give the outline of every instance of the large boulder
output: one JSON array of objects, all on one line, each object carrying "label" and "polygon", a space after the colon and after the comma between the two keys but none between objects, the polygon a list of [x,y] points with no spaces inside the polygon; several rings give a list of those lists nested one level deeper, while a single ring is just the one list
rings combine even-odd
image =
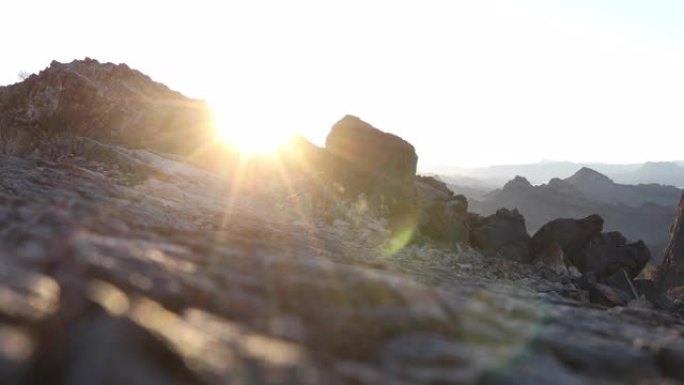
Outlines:
[{"label": "large boulder", "polygon": [[576,265],[576,260],[582,258],[591,240],[595,237],[601,234],[603,227],[603,219],[598,215],[594,214],[581,219],[561,218],[550,221],[541,227],[533,236],[530,243],[530,260],[534,262],[540,259],[543,254],[548,253],[549,248],[560,248],[563,253],[566,265]]},{"label": "large boulder", "polygon": [[670,309],[672,305],[663,291],[655,286],[653,280],[636,278],[651,258],[650,250],[642,240],[632,243],[628,243],[623,235],[618,232],[610,232],[601,234],[593,239],[583,255],[574,261],[575,265],[583,275],[582,286],[589,291],[591,301],[610,306],[623,306],[644,296],[648,306],[654,306],[664,309]]},{"label": "large boulder", "polygon": [[445,243],[451,247],[469,244],[469,220],[467,199],[462,195],[456,195],[442,182],[432,177],[416,176],[416,185],[420,210],[419,229],[421,234],[437,241]]},{"label": "large boulder", "polygon": [[502,208],[492,215],[487,217],[481,217],[477,215],[471,215],[471,226],[470,241],[472,246],[482,251],[484,255],[493,256],[500,256],[512,260],[525,263],[529,262],[529,247],[530,237],[526,229],[524,217],[515,209],[513,210]]},{"label": "large boulder", "polygon": [[640,240],[632,243],[628,243],[625,237],[619,232],[609,232],[607,233],[602,233],[591,240],[584,254],[576,257],[573,262],[576,268],[583,274],[593,274],[597,279],[602,280],[607,278],[617,273],[627,274],[631,279],[635,279],[647,264],[651,258],[651,254],[644,242]]},{"label": "large boulder", "polygon": [[353,198],[364,192],[370,204],[376,207],[386,209],[395,222],[415,222],[416,206],[416,190],[414,180],[418,158],[412,145],[398,136],[384,132],[353,116],[345,116],[333,126],[326,140],[326,150],[330,155],[327,174],[335,185],[337,191],[344,196]]},{"label": "large boulder", "polygon": [[638,298],[640,294],[648,294],[647,298],[657,298],[648,289],[642,293],[633,282],[651,258],[651,254],[644,241],[629,243],[624,235],[617,231],[602,233],[603,221],[599,215],[591,215],[581,219],[559,218],[546,224],[533,236],[530,247],[530,256],[533,262],[543,261],[549,253],[554,253],[562,259],[566,267],[574,266],[583,276],[583,281],[589,291],[590,300],[612,306],[625,304],[631,300]]},{"label": "large boulder", "polygon": [[674,222],[671,228],[671,237],[670,242],[665,252],[665,258],[661,264],[657,268],[655,277],[657,283],[661,288],[668,289],[678,286],[684,286],[684,194],[683,194],[678,207]]},{"label": "large boulder", "polygon": [[73,137],[83,137],[107,143],[123,145],[130,148],[144,148],[186,156],[196,154],[197,150],[211,143],[214,136],[212,117],[208,105],[202,101],[187,98],[124,64],[101,63],[91,58],[67,63],[52,62],[48,68],[16,84],[2,88],[0,94],[0,125],[2,132],[0,139],[0,153],[15,155],[37,155],[55,158],[66,155],[79,155]]}]

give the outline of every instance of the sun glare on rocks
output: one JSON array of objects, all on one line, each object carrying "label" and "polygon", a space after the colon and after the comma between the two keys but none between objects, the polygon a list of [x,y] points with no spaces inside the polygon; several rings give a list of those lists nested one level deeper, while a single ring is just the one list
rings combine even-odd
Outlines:
[{"label": "sun glare on rocks", "polygon": [[285,129],[275,121],[270,121],[259,116],[248,116],[237,113],[232,113],[227,109],[213,107],[214,123],[217,138],[232,147],[236,148],[242,153],[249,155],[259,154],[262,155],[273,154],[285,146],[290,139],[295,136],[295,132]]}]

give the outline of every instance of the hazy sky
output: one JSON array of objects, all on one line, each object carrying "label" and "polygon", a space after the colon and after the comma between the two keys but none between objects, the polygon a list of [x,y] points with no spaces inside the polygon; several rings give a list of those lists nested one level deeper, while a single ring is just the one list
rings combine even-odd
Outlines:
[{"label": "hazy sky", "polygon": [[684,0],[569,0],[375,1],[369,0],[179,1],[9,0],[0,2],[2,49],[0,84],[15,83],[19,71],[35,72],[47,66],[52,59],[67,61],[88,56],[102,61],[125,62],[186,95],[207,99],[221,109],[235,128],[272,136],[273,129],[283,132],[297,130],[321,144],[330,126],[345,114],[354,114],[384,130],[394,132],[416,145],[423,168],[430,164],[473,165],[532,162],[544,159],[613,162],[684,159]]}]

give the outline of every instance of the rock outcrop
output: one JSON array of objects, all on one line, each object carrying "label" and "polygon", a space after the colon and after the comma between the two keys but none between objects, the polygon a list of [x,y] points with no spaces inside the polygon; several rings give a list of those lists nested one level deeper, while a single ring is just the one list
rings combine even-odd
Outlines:
[{"label": "rock outcrop", "polygon": [[650,251],[643,241],[628,243],[624,235],[617,231],[602,233],[603,221],[599,215],[592,215],[579,220],[564,218],[554,220],[544,225],[532,238],[530,245],[530,257],[532,261],[546,261],[551,256],[562,259],[566,267],[574,267],[582,274],[584,285],[589,291],[591,301],[611,306],[623,306],[632,300],[636,300],[643,294],[663,308],[670,308],[667,299],[662,299],[662,293],[655,290],[651,282],[644,281],[637,285],[633,282],[651,259]]},{"label": "rock outcrop", "polygon": [[0,153],[15,155],[35,154],[44,156],[79,155],[79,148],[73,138],[84,137],[107,143],[120,144],[130,148],[143,148],[185,156],[194,155],[200,149],[213,141],[214,132],[210,110],[204,102],[185,97],[124,64],[101,63],[91,58],[67,63],[52,62],[49,68],[30,76],[22,82],[3,88],[0,94]]},{"label": "rock outcrop", "polygon": [[620,273],[623,270],[631,279],[635,279],[651,259],[651,255],[650,251],[643,241],[628,243],[625,237],[620,232],[610,232],[608,233],[602,233],[591,240],[583,255],[577,255],[572,261],[573,265],[583,274],[593,274],[599,279],[607,278],[616,273]]},{"label": "rock outcrop", "polygon": [[559,247],[563,252],[566,264],[576,266],[583,257],[592,239],[601,234],[603,227],[603,219],[598,215],[594,214],[578,220],[569,218],[561,218],[553,220],[544,225],[535,233],[530,242],[530,260],[535,261],[541,254],[546,252],[550,248]]},{"label": "rock outcrop", "polygon": [[333,126],[327,137],[325,148],[330,155],[328,174],[338,191],[347,197],[354,197],[363,192],[373,206],[386,208],[396,222],[405,222],[409,226],[414,226],[416,219],[416,190],[414,181],[418,157],[413,146],[398,136],[384,132],[353,116],[345,116]]},{"label": "rock outcrop", "polygon": [[659,286],[665,289],[668,289],[679,286],[684,286],[684,194],[683,194],[673,223],[671,229],[671,237],[670,242],[665,252],[665,258],[662,263],[658,267],[656,273],[656,281]]},{"label": "rock outcrop", "polygon": [[471,230],[470,237],[471,245],[486,255],[491,256],[498,256],[511,260],[524,263],[529,262],[529,247],[530,237],[526,229],[524,217],[516,210],[500,209],[493,215],[486,217],[481,217],[477,215],[471,215]]},{"label": "rock outcrop", "polygon": [[418,192],[418,200],[420,209],[419,228],[420,234],[444,243],[454,249],[458,245],[470,245],[470,229],[467,199],[462,195],[456,195],[442,182],[430,177],[417,176],[416,185]]}]

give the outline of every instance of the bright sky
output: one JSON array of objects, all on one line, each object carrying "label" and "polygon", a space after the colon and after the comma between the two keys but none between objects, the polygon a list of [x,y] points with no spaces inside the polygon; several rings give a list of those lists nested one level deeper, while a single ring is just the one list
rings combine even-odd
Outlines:
[{"label": "bright sky", "polygon": [[613,162],[681,159],[684,133],[684,2],[680,0],[426,0],[404,1],[341,0],[337,1],[309,0],[178,1],[13,0],[0,2],[2,49],[0,84],[15,83],[19,71],[36,72],[54,60],[67,61],[88,56],[102,61],[125,62],[186,95],[206,99],[222,110],[227,123],[236,130],[266,136],[297,130],[321,145],[330,126],[345,114],[354,114],[382,129],[398,134],[416,145],[422,169],[432,164],[463,166],[532,162],[544,159]]}]

